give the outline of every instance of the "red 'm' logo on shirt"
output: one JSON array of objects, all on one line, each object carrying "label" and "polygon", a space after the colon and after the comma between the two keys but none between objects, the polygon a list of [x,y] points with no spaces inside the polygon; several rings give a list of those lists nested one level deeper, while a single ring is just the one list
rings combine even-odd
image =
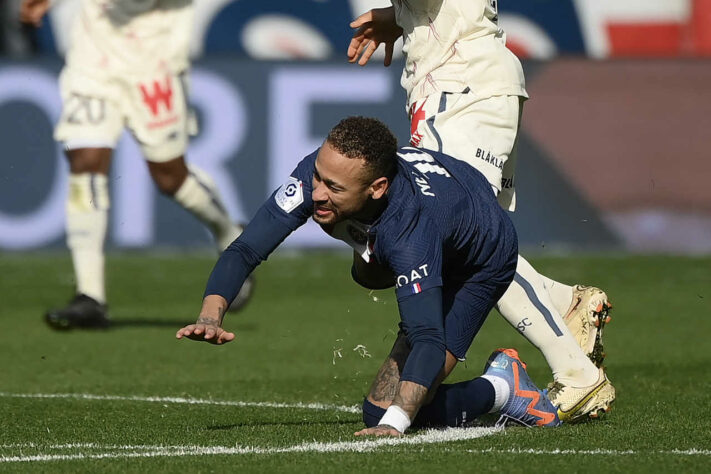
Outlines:
[{"label": "red 'm' logo on shirt", "polygon": [[144,103],[150,108],[152,115],[157,116],[159,112],[159,105],[162,103],[167,111],[171,111],[172,107],[172,95],[173,95],[171,79],[169,76],[166,76],[162,85],[158,80],[152,81],[152,91],[150,91],[146,84],[140,84],[140,88],[143,98]]}]

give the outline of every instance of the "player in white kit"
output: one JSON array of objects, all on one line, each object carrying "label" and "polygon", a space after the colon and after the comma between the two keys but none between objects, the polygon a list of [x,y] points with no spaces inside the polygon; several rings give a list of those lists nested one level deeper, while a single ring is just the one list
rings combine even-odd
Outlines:
[{"label": "player in white kit", "polygon": [[[76,281],[76,295],[66,308],[47,312],[46,321],[54,328],[101,328],[109,325],[106,303],[103,247],[106,235],[109,200],[108,174],[113,151],[124,128],[128,128],[142,149],[150,174],[159,190],[197,217],[213,232],[218,249],[223,250],[241,233],[241,227],[230,220],[213,181],[206,173],[184,160],[190,132],[195,128],[187,101],[189,60],[188,53],[193,20],[192,0],[82,0],[80,12],[72,27],[71,42],[60,78],[63,111],[55,130],[55,139],[64,143],[70,167],[69,188],[66,210],[67,243],[72,255]],[[22,22],[38,25],[50,6],[50,0],[23,0],[21,14]],[[251,292],[251,282],[247,282],[241,292],[237,305],[244,303]]]},{"label": "player in white kit", "polygon": [[[469,163],[487,178],[503,208],[513,211],[516,203],[515,182],[516,145],[523,104],[528,97],[522,68],[518,59],[505,45],[505,34],[498,24],[497,0],[393,0],[391,7],[370,10],[350,24],[356,30],[348,49],[349,61],[365,65],[381,43],[385,45],[385,66],[390,65],[395,41],[402,35],[406,62],[401,78],[401,84],[407,92],[407,108],[411,125],[411,145],[439,151]],[[553,372],[555,382],[548,388],[551,401],[558,407],[561,420],[569,422],[596,416],[609,410],[615,398],[615,391],[604,372],[601,334],[611,306],[604,292],[594,287],[565,285],[540,275],[520,254],[515,279],[497,305],[498,312],[543,353]]]}]

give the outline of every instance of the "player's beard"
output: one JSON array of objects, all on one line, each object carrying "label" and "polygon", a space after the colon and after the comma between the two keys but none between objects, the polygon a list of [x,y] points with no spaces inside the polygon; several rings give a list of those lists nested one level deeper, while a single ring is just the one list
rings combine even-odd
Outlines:
[{"label": "player's beard", "polygon": [[[337,209],[330,206],[314,205],[312,216],[313,220],[317,223],[322,226],[330,226],[334,225],[340,221],[340,215]],[[326,216],[320,216],[317,212],[317,210],[321,210],[330,211]]]}]

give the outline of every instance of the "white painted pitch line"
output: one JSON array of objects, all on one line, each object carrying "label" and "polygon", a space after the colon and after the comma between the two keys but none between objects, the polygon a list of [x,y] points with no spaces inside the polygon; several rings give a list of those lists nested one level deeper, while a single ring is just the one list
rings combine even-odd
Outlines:
[{"label": "white painted pitch line", "polygon": [[[443,430],[429,430],[422,434],[393,438],[385,438],[365,439],[356,441],[326,442],[312,442],[283,447],[227,446],[135,446],[99,445],[92,443],[65,444],[47,446],[46,449],[90,448],[110,452],[58,454],[46,454],[11,456],[0,456],[0,463],[37,462],[89,459],[99,459],[169,457],[219,455],[273,454],[296,453],[368,452],[383,447],[406,445],[418,445],[469,440],[492,435],[502,430],[498,428],[454,428]],[[34,442],[22,445],[6,445],[16,448],[33,448],[38,446]]]},{"label": "white painted pitch line", "polygon": [[200,399],[192,398],[145,396],[132,396],[62,393],[16,393],[0,392],[0,398],[24,398],[47,399],[67,399],[109,401],[124,401],[175,404],[226,406],[258,408],[278,408],[320,410],[331,410],[357,414],[361,413],[361,408],[357,406],[348,406],[318,403],[292,403],[270,402],[258,402]]},{"label": "white painted pitch line", "polygon": [[617,456],[658,455],[691,456],[711,456],[711,450],[704,449],[672,450],[642,451],[632,450],[597,449],[591,450],[579,450],[571,449],[565,450],[559,449],[547,450],[543,449],[521,448],[512,448],[508,449],[494,448],[488,448],[486,449],[470,449],[466,450],[467,453],[480,454],[522,454],[545,455],[594,455]]},{"label": "white painted pitch line", "polygon": [[[438,430],[427,431],[423,434],[398,438],[382,438],[348,442],[326,443],[315,442],[280,448],[207,446],[102,445],[91,443],[74,443],[45,446],[33,443],[13,444],[0,445],[0,449],[14,449],[43,448],[53,450],[88,449],[118,452],[59,454],[42,454],[27,456],[8,456],[0,455],[0,463],[15,462],[52,461],[82,459],[97,459],[151,457],[168,457],[214,455],[273,454],[297,452],[312,452],[316,453],[337,452],[362,452],[371,451],[383,446],[412,445],[468,440],[490,435],[500,430],[495,428],[458,429]],[[333,410],[351,413],[360,413],[360,408],[356,406],[345,406],[317,403],[297,403],[229,401],[173,397],[149,397],[84,394],[28,394],[0,392],[0,398],[74,399],[87,400],[130,401],[161,403],[270,408],[290,408],[320,410]],[[509,449],[489,448],[480,450],[466,450],[470,453],[479,454],[588,455],[624,456],[632,455],[711,456],[711,450],[703,449],[646,451],[597,449],[593,450],[573,450]]]},{"label": "white painted pitch line", "polygon": [[87,443],[72,443],[45,445],[40,443],[29,442],[27,443],[16,443],[0,445],[0,449],[37,449],[60,450],[90,449],[101,450],[146,450],[169,449],[181,449],[187,447],[183,445],[172,446],[174,445],[121,445],[109,444]]},{"label": "white painted pitch line", "polygon": [[[314,442],[279,448],[272,448],[241,446],[230,447],[226,446],[196,446],[192,445],[180,446],[121,445],[100,445],[93,443],[78,443],[46,446],[47,449],[90,448],[114,452],[59,454],[43,454],[19,456],[0,456],[0,463],[37,462],[96,459],[114,459],[191,456],[302,453],[369,452],[385,446],[416,445],[468,440],[474,439],[494,434],[501,430],[494,428],[467,428],[465,429],[431,430],[423,434],[398,438],[382,438],[332,443]],[[647,451],[600,449],[592,450],[577,450],[507,449],[492,448],[477,450],[465,450],[469,453],[482,454],[580,455],[629,456],[647,455],[684,456],[711,456],[711,450],[698,449]],[[37,447],[34,442],[25,444],[7,445],[2,447],[28,448]]]}]

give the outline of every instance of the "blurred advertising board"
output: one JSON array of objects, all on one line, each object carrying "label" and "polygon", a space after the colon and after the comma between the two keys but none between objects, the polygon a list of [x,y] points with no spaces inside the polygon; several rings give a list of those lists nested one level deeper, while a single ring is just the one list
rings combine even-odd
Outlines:
[{"label": "blurred advertising board", "polygon": [[[526,103],[520,137],[517,180],[518,208],[513,216],[523,247],[551,250],[569,249],[692,252],[711,252],[711,186],[706,182],[711,173],[708,148],[700,137],[705,136],[711,102],[711,61],[666,60],[594,61],[568,59],[548,62],[524,62],[531,99]],[[374,115],[389,124],[404,145],[410,139],[397,63],[388,69],[376,66],[361,68],[339,62],[300,63],[240,61],[222,57],[198,60],[193,71],[191,100],[197,112],[201,130],[190,145],[187,158],[210,172],[216,179],[233,219],[247,221],[273,189],[281,185],[299,160],[318,146],[331,126],[346,115]],[[0,62],[0,133],[4,154],[0,164],[0,250],[20,250],[63,246],[67,166],[60,146],[52,141],[52,128],[61,110],[56,79],[61,65],[57,59],[31,62]],[[135,142],[126,134],[117,147],[110,179],[112,206],[108,243],[109,247],[209,246],[209,235],[192,217],[156,192]],[[286,241],[294,247],[339,246],[311,223]]]}]

